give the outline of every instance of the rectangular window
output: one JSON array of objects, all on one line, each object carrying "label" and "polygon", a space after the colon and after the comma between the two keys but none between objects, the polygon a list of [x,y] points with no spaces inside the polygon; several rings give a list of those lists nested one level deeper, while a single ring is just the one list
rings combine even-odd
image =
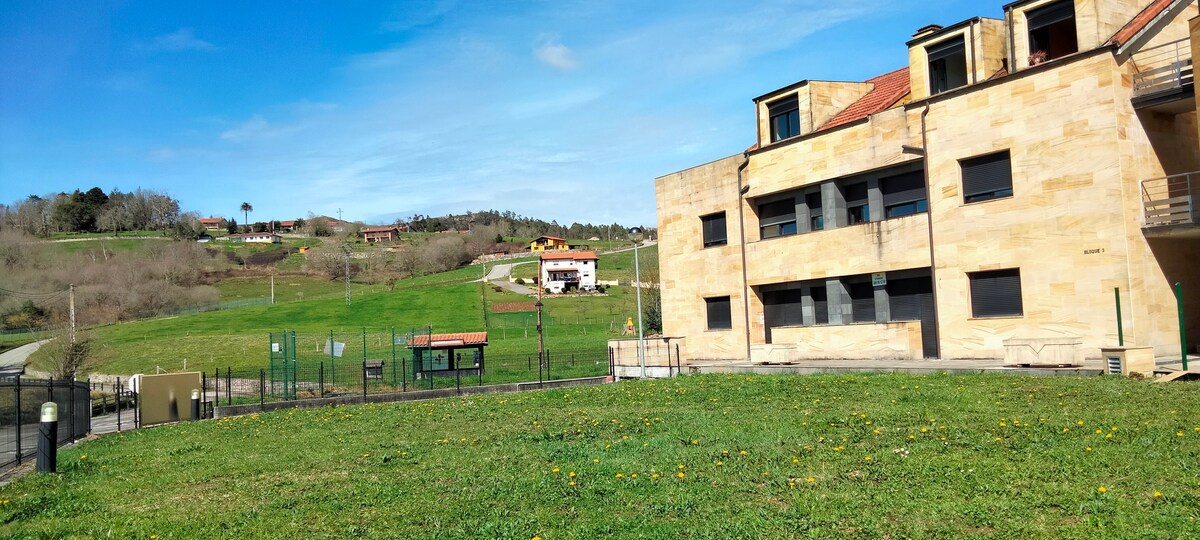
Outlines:
[{"label": "rectangular window", "polygon": [[868,202],[868,191],[866,182],[849,185],[844,187],[844,195],[846,203],[848,219],[848,224],[851,225],[870,221],[869,207]]},{"label": "rectangular window", "polygon": [[927,197],[923,171],[918,171],[882,178],[880,181],[884,207],[884,217],[889,219],[928,211]]},{"label": "rectangular window", "polygon": [[966,203],[985,201],[1000,198],[1013,196],[1013,192],[1010,155],[1008,151],[969,159],[961,160],[963,196]]},{"label": "rectangular window", "polygon": [[726,215],[724,211],[719,213],[713,214],[701,217],[702,228],[703,247],[709,247],[723,245],[727,244],[726,219]]},{"label": "rectangular window", "polygon": [[1019,269],[1008,269],[1003,270],[969,273],[972,317],[988,317],[1019,316],[1023,315],[1020,275]]},{"label": "rectangular window", "polygon": [[1029,64],[1032,66],[1047,60],[1058,58],[1077,52],[1078,48],[1074,14],[1074,2],[1070,0],[1061,0],[1052,4],[1026,12],[1029,34]]},{"label": "rectangular window", "polygon": [[758,209],[760,228],[760,235],[763,239],[796,234],[797,230],[796,223],[796,216],[795,199],[790,197],[785,199],[767,203],[759,204]]},{"label": "rectangular window", "polygon": [[852,308],[852,318],[853,322],[875,322],[875,307],[874,288],[870,281],[870,276],[864,278],[855,278],[847,284],[847,287],[851,302]]},{"label": "rectangular window", "polygon": [[764,322],[768,327],[795,326],[803,325],[802,307],[803,297],[802,290],[798,288],[792,289],[768,291],[763,292],[764,316]]},{"label": "rectangular window", "polygon": [[795,136],[800,135],[798,102],[795,95],[767,104],[771,134],[771,142],[775,142]]},{"label": "rectangular window", "polygon": [[819,286],[811,286],[810,293],[813,302],[814,316],[815,320],[814,324],[821,325],[829,324],[827,292],[825,285]]},{"label": "rectangular window", "polygon": [[708,330],[727,330],[732,329],[731,308],[730,296],[722,296],[724,297],[709,298],[705,298],[706,306]]},{"label": "rectangular window", "polygon": [[821,194],[819,190],[805,195],[805,202],[809,212],[810,230],[813,231],[823,230],[823,215],[822,211]]},{"label": "rectangular window", "polygon": [[930,93],[935,94],[966,85],[967,81],[966,58],[964,40],[962,36],[925,47],[929,64],[930,86]]}]

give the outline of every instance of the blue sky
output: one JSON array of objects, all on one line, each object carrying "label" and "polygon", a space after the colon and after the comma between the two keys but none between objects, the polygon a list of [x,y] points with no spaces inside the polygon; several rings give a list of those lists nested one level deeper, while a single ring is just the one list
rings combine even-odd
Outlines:
[{"label": "blue sky", "polygon": [[0,3],[0,203],[75,188],[157,189],[178,197],[184,210],[240,218],[240,202],[254,205],[252,220],[303,218],[308,212],[383,223],[415,213],[435,215],[493,208],[561,222],[655,224],[653,178],[739,152],[754,142],[753,97],[803,79],[860,80],[906,65],[906,42],[917,28],[932,23],[948,25],[977,15],[999,17],[1001,2],[933,0],[923,2],[831,1],[624,1],[181,2],[7,1]]}]

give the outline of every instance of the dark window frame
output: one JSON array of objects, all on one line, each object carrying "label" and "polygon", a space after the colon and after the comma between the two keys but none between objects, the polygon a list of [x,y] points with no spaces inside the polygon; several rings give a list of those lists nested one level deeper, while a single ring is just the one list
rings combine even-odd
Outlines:
[{"label": "dark window frame", "polygon": [[[723,211],[715,213],[701,216],[702,242],[704,248],[727,245],[728,241],[726,212]],[[721,234],[717,235],[717,228],[716,224],[719,218]]]},{"label": "dark window frame", "polygon": [[[766,239],[793,235],[797,233],[797,221],[795,195],[788,197],[756,204],[759,216],[760,239]],[[776,213],[779,209],[785,209],[790,206],[790,212],[785,211]],[[763,217],[763,213],[775,214]]]},{"label": "dark window frame", "polygon": [[924,170],[907,172],[880,178],[880,188],[884,206],[883,219],[893,219],[928,212],[928,194],[926,188]]},{"label": "dark window frame", "polygon": [[[808,191],[804,193],[804,203],[808,209],[809,219],[809,232],[812,232],[824,230],[824,216],[822,198],[822,191],[819,186],[815,191]],[[816,203],[815,207],[811,201],[815,198]]]},{"label": "dark window frame", "polygon": [[870,222],[870,211],[868,182],[865,180],[857,182],[848,183],[841,186],[847,213],[847,226]]},{"label": "dark window frame", "polygon": [[970,294],[971,314],[972,318],[1024,317],[1023,296],[1019,267],[998,270],[971,272],[967,274]]},{"label": "dark window frame", "polygon": [[706,307],[706,328],[710,331],[717,331],[732,330],[732,305],[730,296],[721,296],[704,298]]},{"label": "dark window frame", "polygon": [[[770,135],[770,139],[772,143],[795,137],[800,135],[799,103],[796,95],[790,95],[767,104],[768,118],[768,124]],[[781,126],[780,121],[784,122]]]},{"label": "dark window frame", "polygon": [[[963,204],[970,204],[1005,198],[1010,198],[1014,196],[1011,155],[1009,150],[1002,151],[959,160],[962,182]],[[1001,167],[1000,163],[1006,164]]]},{"label": "dark window frame", "polygon": [[1039,52],[1045,53],[1045,58],[1037,61],[1042,62],[1059,58],[1078,52],[1078,31],[1076,27],[1076,16],[1073,0],[1059,0],[1059,1],[1026,11],[1028,52],[1030,56],[1030,65],[1034,65],[1034,55]]},{"label": "dark window frame", "polygon": [[[965,36],[960,35],[925,47],[929,69],[930,94],[933,95],[967,85],[969,72],[967,70]],[[961,83],[957,84],[951,77],[956,74],[961,74]]]}]

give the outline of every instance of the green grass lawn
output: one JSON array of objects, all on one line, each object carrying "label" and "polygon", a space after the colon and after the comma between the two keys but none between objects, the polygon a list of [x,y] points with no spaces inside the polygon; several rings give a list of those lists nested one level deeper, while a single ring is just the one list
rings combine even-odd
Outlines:
[{"label": "green grass lawn", "polygon": [[1196,383],[1156,384],[1113,377],[917,376],[872,374],[828,376],[700,376],[660,381],[630,381],[605,386],[403,403],[286,411],[111,435],[59,452],[59,474],[25,476],[0,489],[0,535],[12,537],[217,538],[665,538],[1194,538],[1200,535],[1200,406]]}]

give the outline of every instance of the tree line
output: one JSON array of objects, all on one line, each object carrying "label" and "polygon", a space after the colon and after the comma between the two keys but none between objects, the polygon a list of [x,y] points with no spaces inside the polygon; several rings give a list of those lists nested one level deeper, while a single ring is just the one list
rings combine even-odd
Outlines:
[{"label": "tree line", "polygon": [[[536,237],[544,235],[556,236],[564,238],[584,239],[593,237],[608,240],[629,238],[628,227],[618,223],[614,223],[607,225],[575,222],[569,225],[561,225],[555,220],[548,222],[544,220],[520,215],[510,211],[485,210],[457,215],[452,214],[438,217],[415,214],[406,221],[396,220],[396,226],[408,226],[410,230],[418,232],[438,232],[456,230],[463,231],[474,230],[480,227],[491,227],[503,235],[513,237]],[[651,227],[643,227],[644,234],[656,235],[656,230]]]},{"label": "tree line", "polygon": [[170,232],[183,223],[189,233],[200,229],[196,213],[181,213],[179,201],[164,193],[140,188],[126,193],[114,188],[109,194],[97,186],[85,191],[62,192],[55,194],[33,195],[10,205],[0,204],[0,228],[19,230],[27,234],[44,237],[56,232],[117,232],[148,230]]}]

